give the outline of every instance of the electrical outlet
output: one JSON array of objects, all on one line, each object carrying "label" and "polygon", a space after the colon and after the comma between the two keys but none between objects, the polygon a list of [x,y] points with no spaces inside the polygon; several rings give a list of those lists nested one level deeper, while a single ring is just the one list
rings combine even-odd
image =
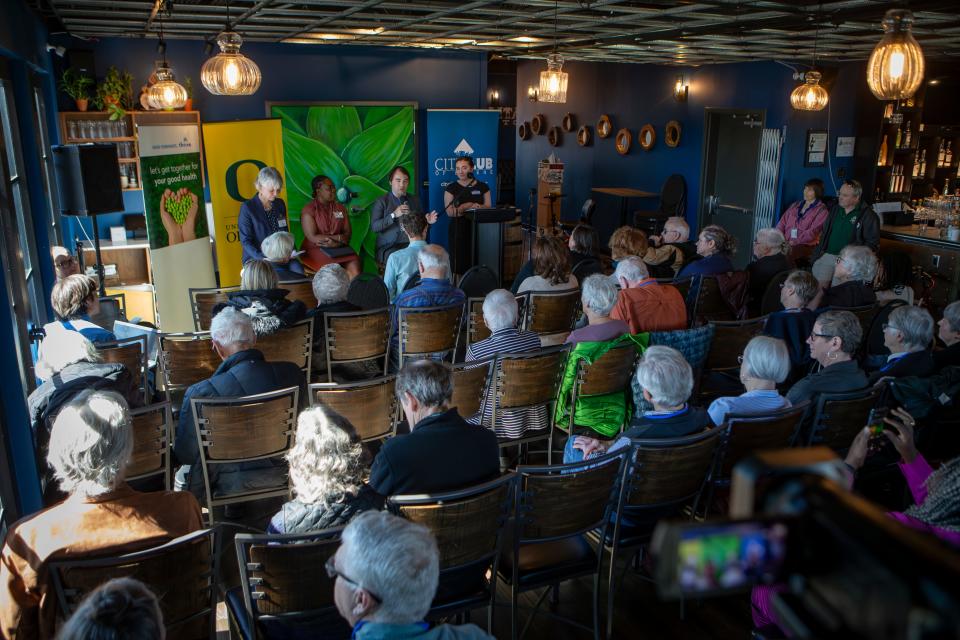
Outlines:
[{"label": "electrical outlet", "polygon": [[940,264],[941,256],[939,255],[935,254],[931,256],[932,267],[939,268]]}]

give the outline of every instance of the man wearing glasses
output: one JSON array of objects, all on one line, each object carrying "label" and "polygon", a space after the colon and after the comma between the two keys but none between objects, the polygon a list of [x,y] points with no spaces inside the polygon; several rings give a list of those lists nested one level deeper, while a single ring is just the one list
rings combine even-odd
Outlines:
[{"label": "man wearing glasses", "polygon": [[353,628],[352,638],[357,640],[404,639],[431,640],[482,640],[493,638],[475,625],[439,625],[433,628],[424,620],[431,606],[439,582],[439,553],[435,539],[427,528],[385,512],[368,511],[359,515],[343,530],[340,548],[326,563],[327,576],[335,580],[334,599],[338,612]]},{"label": "man wearing glasses", "polygon": [[55,268],[56,278],[59,281],[71,275],[80,274],[80,269],[78,260],[71,254],[69,250],[61,246],[55,246],[51,248],[51,253]]},{"label": "man wearing glasses", "polygon": [[867,246],[876,251],[879,245],[880,225],[879,218],[872,208],[862,201],[862,186],[857,180],[847,179],[838,191],[838,203],[833,208],[824,226],[819,243],[812,256],[814,262],[812,268],[813,274],[824,288],[829,286],[832,280],[837,257],[845,246],[854,244]]}]

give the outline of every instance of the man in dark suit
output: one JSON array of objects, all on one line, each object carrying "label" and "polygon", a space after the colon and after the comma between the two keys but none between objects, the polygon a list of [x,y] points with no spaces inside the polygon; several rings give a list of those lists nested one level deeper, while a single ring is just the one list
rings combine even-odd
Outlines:
[{"label": "man in dark suit", "polygon": [[430,360],[420,360],[405,364],[396,381],[396,392],[411,430],[411,434],[398,436],[386,441],[372,464],[369,485],[382,496],[401,494],[441,492],[458,489],[493,479],[499,474],[499,450],[496,436],[492,430],[468,423],[449,405],[453,392],[452,374],[445,364]]},{"label": "man in dark suit", "polygon": [[[179,416],[174,450],[182,466],[176,474],[176,486],[177,490],[188,489],[199,497],[205,499],[198,442],[190,402],[191,398],[236,397],[264,393],[292,387],[299,387],[299,403],[302,410],[308,402],[304,372],[292,362],[266,362],[263,353],[253,347],[256,340],[250,316],[228,306],[212,318],[210,330],[213,346],[223,361],[212,377],[194,384],[187,389]],[[268,460],[244,463],[240,469],[233,465],[214,465],[218,473],[210,480],[220,492],[286,484],[286,465]]]}]

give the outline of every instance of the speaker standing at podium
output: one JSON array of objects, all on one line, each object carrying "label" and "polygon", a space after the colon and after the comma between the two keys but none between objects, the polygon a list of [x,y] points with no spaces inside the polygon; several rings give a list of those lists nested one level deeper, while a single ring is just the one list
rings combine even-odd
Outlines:
[{"label": "speaker standing at podium", "polygon": [[473,174],[474,162],[471,157],[465,156],[457,159],[455,166],[457,180],[445,186],[444,205],[447,215],[451,217],[449,229],[448,241],[451,257],[452,272],[461,274],[470,267],[472,249],[471,222],[462,215],[466,210],[479,207],[491,208],[490,190],[487,184],[476,179]]}]

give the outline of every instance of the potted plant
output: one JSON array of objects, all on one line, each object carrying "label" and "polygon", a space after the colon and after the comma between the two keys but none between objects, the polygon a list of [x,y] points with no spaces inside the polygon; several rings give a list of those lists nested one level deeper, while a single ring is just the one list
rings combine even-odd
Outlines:
[{"label": "potted plant", "polygon": [[190,76],[184,77],[183,87],[185,88],[187,95],[187,99],[183,108],[186,111],[193,111],[193,93],[192,80]]},{"label": "potted plant", "polygon": [[110,120],[118,120],[126,115],[126,110],[131,108],[132,98],[132,90],[133,76],[128,72],[122,72],[111,65],[104,79],[98,87],[95,99],[95,105],[99,109],[106,109],[110,114]]},{"label": "potted plant", "polygon": [[77,110],[83,112],[88,109],[89,95],[88,88],[94,84],[93,80],[75,69],[71,68],[64,72],[59,85],[62,91],[75,101]]}]

